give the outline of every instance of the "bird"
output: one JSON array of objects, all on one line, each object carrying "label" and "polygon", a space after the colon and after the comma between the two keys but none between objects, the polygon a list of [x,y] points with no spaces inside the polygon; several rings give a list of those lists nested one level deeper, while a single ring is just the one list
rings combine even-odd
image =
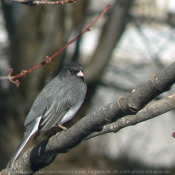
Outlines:
[{"label": "bird", "polygon": [[68,121],[72,119],[81,106],[84,101],[86,95],[87,87],[84,76],[83,70],[81,64],[74,62],[70,62],[65,64],[64,64],[59,73],[51,82],[44,87],[35,100],[25,120],[24,124],[25,130],[23,138],[20,143],[15,152],[10,159],[7,165],[10,168],[16,160],[29,140],[30,138],[34,136],[34,140],[36,139],[44,133],[51,129],[52,127],[61,125]]}]

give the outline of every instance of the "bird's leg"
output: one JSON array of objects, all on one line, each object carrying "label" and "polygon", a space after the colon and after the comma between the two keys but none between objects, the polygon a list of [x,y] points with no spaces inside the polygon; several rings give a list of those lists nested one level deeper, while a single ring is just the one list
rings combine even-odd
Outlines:
[{"label": "bird's leg", "polygon": [[59,127],[65,131],[68,130],[67,128],[62,125],[58,125],[58,127]]},{"label": "bird's leg", "polygon": [[62,133],[64,131],[69,130],[67,128],[62,125],[58,125],[59,128],[63,129],[63,131],[57,133],[56,136],[56,137]]}]

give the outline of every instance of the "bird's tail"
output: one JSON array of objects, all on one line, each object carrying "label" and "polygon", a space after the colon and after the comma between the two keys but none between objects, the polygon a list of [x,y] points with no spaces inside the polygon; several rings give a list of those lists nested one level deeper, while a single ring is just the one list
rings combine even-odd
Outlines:
[{"label": "bird's tail", "polygon": [[7,165],[7,167],[9,167],[10,168],[21,152],[28,141],[30,139],[31,135],[30,132],[29,134],[25,134],[22,140],[18,146],[15,152],[10,159]]},{"label": "bird's tail", "polygon": [[38,131],[38,127],[41,117],[36,118],[32,123],[31,123],[26,127],[26,131],[22,140],[17,148],[15,152],[10,159],[7,165],[7,167],[9,167],[10,168],[17,158],[23,149],[26,144],[33,135]]}]

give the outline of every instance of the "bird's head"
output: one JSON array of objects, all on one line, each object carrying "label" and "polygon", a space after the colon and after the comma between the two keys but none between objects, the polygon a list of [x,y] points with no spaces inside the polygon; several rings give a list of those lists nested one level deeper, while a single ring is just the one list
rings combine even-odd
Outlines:
[{"label": "bird's head", "polygon": [[63,75],[65,76],[63,77],[68,77],[73,78],[77,77],[83,80],[84,82],[84,75],[83,70],[81,64],[75,62],[72,62],[65,64],[62,69],[60,73]]}]

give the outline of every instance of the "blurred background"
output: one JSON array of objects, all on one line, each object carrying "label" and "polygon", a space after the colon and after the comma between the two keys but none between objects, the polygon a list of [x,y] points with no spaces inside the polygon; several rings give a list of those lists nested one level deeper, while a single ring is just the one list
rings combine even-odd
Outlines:
[{"label": "blurred background", "polygon": [[[88,87],[88,91],[85,102],[75,118],[64,126],[70,127],[84,116],[99,109],[100,107],[116,100],[125,93],[130,93],[133,88],[137,88],[149,80],[150,76],[155,73],[163,70],[174,61],[175,49],[175,4],[173,0],[83,0],[68,4],[49,6],[37,6],[33,7],[14,2],[1,0],[0,5],[0,76],[7,76],[9,68],[14,68],[14,74],[18,73],[22,70],[32,67],[57,51],[87,26],[105,9],[106,5],[111,4],[112,8],[105,16],[98,21],[93,28],[61,54],[51,63],[33,72],[26,77],[20,79],[20,88],[6,80],[0,80],[0,169],[5,168],[6,164],[22,138],[24,130],[23,126],[24,122],[33,102],[40,91],[52,78],[58,74],[62,63],[73,60],[81,63],[84,68],[85,76]],[[175,125],[174,110],[154,119],[123,129],[117,133],[103,135],[84,142],[77,147],[64,154],[60,154],[53,163],[36,174],[79,174],[102,174],[102,170],[104,170],[103,174],[118,174],[122,173],[129,174],[140,171],[141,172],[136,174],[148,174],[148,171],[156,172],[154,174],[175,174],[175,141],[171,136],[175,129]],[[174,87],[169,91],[159,96],[156,100],[160,99],[174,93],[175,88]],[[31,142],[27,145],[30,147],[37,142]]]}]

